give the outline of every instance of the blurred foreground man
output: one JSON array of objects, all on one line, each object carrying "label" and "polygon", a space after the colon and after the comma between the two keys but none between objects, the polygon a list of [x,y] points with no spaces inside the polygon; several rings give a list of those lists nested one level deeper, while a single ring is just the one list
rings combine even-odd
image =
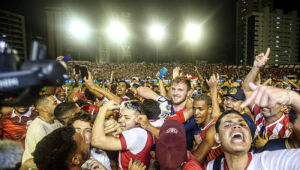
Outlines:
[{"label": "blurred foreground man", "polygon": [[72,127],[63,127],[56,130],[46,136],[37,144],[36,149],[33,154],[34,156],[34,162],[36,163],[38,170],[79,170],[84,162],[89,158],[90,151],[89,146],[86,142],[84,137],[80,133],[76,133],[75,129]]},{"label": "blurred foreground man", "polygon": [[60,127],[62,127],[62,124],[58,122],[60,121],[55,120],[54,114],[54,110],[57,104],[57,101],[54,96],[50,95],[44,95],[40,97],[36,103],[36,108],[39,112],[39,116],[34,120],[28,128],[28,129],[25,141],[25,150],[23,156],[22,163],[32,158],[33,158],[32,153],[34,152],[36,145],[42,138],[50,133],[54,130]]},{"label": "blurred foreground man", "polygon": [[[242,115],[238,112],[234,111],[229,111],[222,114],[216,122],[216,131],[215,140],[222,145],[225,154],[208,163],[207,169],[276,169],[280,170],[285,169],[299,169],[300,167],[299,159],[300,155],[300,150],[298,149],[283,150],[259,153],[260,154],[253,154],[249,152],[251,146],[252,140],[249,127]],[[241,107],[245,107],[253,102],[260,107],[272,107],[276,104],[286,104],[291,105],[298,114],[300,113],[300,95],[293,91],[286,90],[265,86],[257,86],[250,82],[249,86],[253,92],[253,93],[245,102],[241,104]],[[259,100],[262,96],[267,100]]]}]

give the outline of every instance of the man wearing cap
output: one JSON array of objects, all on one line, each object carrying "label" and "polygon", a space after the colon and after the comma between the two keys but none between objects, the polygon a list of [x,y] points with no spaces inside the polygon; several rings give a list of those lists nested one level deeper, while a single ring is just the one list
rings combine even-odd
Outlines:
[{"label": "man wearing cap", "polygon": [[283,150],[268,152],[268,151],[258,154],[254,154],[248,151],[251,147],[252,139],[249,127],[246,121],[242,115],[238,111],[230,110],[223,113],[218,119],[215,126],[216,130],[215,139],[217,142],[221,144],[224,150],[224,155],[220,156],[214,160],[209,162],[207,168],[208,170],[217,169],[223,170],[230,169],[248,169],[246,170],[265,169],[279,170],[288,169],[299,169],[300,167],[299,159],[300,155],[300,149]]},{"label": "man wearing cap", "polygon": [[254,135],[255,129],[255,125],[253,120],[253,116],[249,112],[245,112],[245,109],[241,107],[242,102],[245,101],[246,98],[244,92],[241,88],[237,87],[231,87],[233,88],[229,88],[227,92],[224,96],[225,96],[224,105],[223,104],[224,108],[225,111],[234,110],[240,112],[243,116],[247,122],[251,131],[252,136]]},{"label": "man wearing cap", "polygon": [[[260,148],[263,147],[269,139],[288,138],[291,133],[288,128],[289,116],[283,112],[283,105],[276,104],[276,105],[270,108],[268,107],[258,107],[252,102],[249,106],[254,115],[255,127],[255,134],[254,139],[256,148]],[[254,62],[253,66],[251,70],[246,77],[243,86],[246,96],[249,97],[252,93],[248,83],[254,82],[256,77],[260,71],[264,66],[268,60],[268,58],[270,51],[269,47],[266,54],[262,53],[257,56]]]},{"label": "man wearing cap", "polygon": [[201,166],[196,159],[191,153],[187,151],[186,145],[185,130],[182,124],[175,120],[167,120],[163,125],[160,130],[160,132],[158,140],[156,146],[156,156],[158,161],[160,165],[160,169],[164,170],[165,169],[172,169],[195,170],[202,170]]}]

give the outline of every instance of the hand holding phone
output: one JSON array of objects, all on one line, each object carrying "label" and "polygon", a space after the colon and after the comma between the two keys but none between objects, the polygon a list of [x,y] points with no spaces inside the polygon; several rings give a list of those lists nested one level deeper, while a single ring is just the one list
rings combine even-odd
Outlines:
[{"label": "hand holding phone", "polygon": [[161,78],[166,74],[168,70],[164,67],[160,70],[159,77],[159,79],[163,79]]}]

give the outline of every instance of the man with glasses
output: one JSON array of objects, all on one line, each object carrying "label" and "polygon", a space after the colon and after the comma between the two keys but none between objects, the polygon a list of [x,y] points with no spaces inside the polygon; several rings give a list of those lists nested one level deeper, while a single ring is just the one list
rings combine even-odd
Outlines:
[{"label": "man with glasses", "polygon": [[[92,134],[92,146],[106,150],[119,151],[119,168],[127,170],[130,159],[135,160],[139,160],[145,164],[145,165],[149,165],[150,161],[150,148],[153,143],[153,138],[151,134],[147,131],[137,126],[137,118],[141,113],[141,109],[140,105],[138,101],[126,101],[121,104],[121,106],[115,102],[111,100],[102,107],[100,108],[99,113],[94,123]],[[118,121],[122,130],[122,132],[118,138],[111,136],[107,135],[104,128],[105,116],[108,111],[118,110],[120,108],[120,116]]]}]

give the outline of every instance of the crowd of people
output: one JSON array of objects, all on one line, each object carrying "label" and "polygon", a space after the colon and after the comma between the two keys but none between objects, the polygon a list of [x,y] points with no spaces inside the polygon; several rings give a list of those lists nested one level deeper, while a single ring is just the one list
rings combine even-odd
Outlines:
[{"label": "crowd of people", "polygon": [[[0,169],[37,169],[41,170],[92,169],[102,170],[121,169],[129,170],[180,169],[188,170],[217,169],[300,169],[300,130],[299,123],[300,119],[299,70],[296,66],[280,68],[267,66],[270,49],[265,53],[259,54],[251,67],[226,66],[221,64],[171,63],[105,63],[99,64],[82,61],[67,61],[70,82],[58,87],[46,86],[40,92],[40,96],[33,106],[1,106],[0,133]],[[75,69],[84,66],[89,70],[86,74]],[[160,76],[160,70],[164,67],[169,70],[166,75]],[[163,81],[168,78],[172,81]],[[104,79],[109,81],[100,81]]]},{"label": "crowd of people", "polygon": [[[71,61],[67,62],[69,70],[68,71],[71,76],[72,74],[72,69],[76,65],[87,66],[91,70],[93,70],[93,74],[96,79],[109,79],[112,70],[115,72],[114,77],[120,79],[128,79],[134,77],[145,78],[149,76],[151,77],[155,77],[157,71],[164,67],[170,71],[166,74],[165,78],[169,79],[172,78],[172,70],[176,67],[180,67],[182,72],[188,74],[195,74],[194,67],[196,67],[200,70],[203,77],[208,79],[211,75],[211,73],[218,73],[224,77],[231,78],[243,78],[247,75],[251,68],[251,66],[238,66],[232,65],[214,64],[180,63],[173,62],[167,63],[151,63],[141,62],[119,63],[98,63],[86,61]],[[286,65],[278,66],[272,65],[268,65],[261,70],[261,74],[262,78],[267,79],[271,78],[276,79],[283,79],[284,75],[288,76],[289,75],[296,77],[296,79],[299,79],[300,71],[300,65]]]}]

